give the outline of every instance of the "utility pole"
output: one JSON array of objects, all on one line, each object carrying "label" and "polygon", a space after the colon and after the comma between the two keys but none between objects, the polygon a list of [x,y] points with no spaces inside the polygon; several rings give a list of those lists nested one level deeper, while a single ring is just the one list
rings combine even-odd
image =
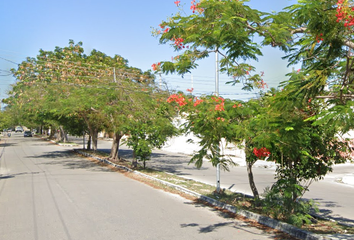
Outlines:
[{"label": "utility pole", "polygon": [[159,85],[160,91],[162,88],[162,77],[160,72],[159,74]]},{"label": "utility pole", "polygon": [[115,66],[113,69],[113,74],[114,82],[116,83],[117,82],[116,79],[116,75]]},{"label": "utility pole", "polygon": [[[219,96],[219,61],[218,50],[216,47],[215,52],[215,65],[216,69],[215,74],[215,96]],[[216,193],[220,193],[220,163],[218,163],[216,169]],[[219,143],[219,146],[221,146],[221,143]]]},{"label": "utility pole", "polygon": [[215,81],[215,95],[218,96],[219,96],[219,57],[217,48],[216,47],[215,54],[215,62],[216,66]]}]

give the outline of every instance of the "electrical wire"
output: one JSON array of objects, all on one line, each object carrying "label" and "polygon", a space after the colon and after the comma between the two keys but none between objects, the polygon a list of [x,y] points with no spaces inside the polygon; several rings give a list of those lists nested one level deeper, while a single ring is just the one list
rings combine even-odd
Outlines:
[{"label": "electrical wire", "polygon": [[14,64],[19,65],[19,63],[17,63],[8,59],[4,58],[0,56],[0,60],[1,59]]}]

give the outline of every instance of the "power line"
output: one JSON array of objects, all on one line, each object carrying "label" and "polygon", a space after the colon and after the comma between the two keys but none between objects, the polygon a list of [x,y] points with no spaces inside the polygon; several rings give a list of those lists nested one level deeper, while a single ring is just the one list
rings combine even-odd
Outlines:
[{"label": "power line", "polygon": [[14,64],[19,65],[19,63],[17,63],[8,59],[1,57],[0,58],[1,59],[2,59],[6,61]]}]

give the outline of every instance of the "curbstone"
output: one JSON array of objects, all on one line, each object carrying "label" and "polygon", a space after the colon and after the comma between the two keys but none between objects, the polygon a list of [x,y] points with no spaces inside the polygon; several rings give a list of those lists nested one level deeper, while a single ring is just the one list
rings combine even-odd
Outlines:
[{"label": "curbstone", "polygon": [[87,157],[91,157],[95,159],[113,166],[119,169],[125,170],[144,177],[161,183],[168,186],[176,189],[192,196],[197,197],[202,200],[212,205],[229,211],[232,213],[240,215],[248,219],[254,220],[261,224],[286,233],[294,237],[304,240],[347,240],[354,239],[354,235],[348,234],[336,234],[322,235],[313,233],[296,227],[287,223],[281,222],[277,220],[255,213],[245,210],[239,209],[233,206],[219,201],[209,197],[205,196],[193,191],[175,184],[162,180],[156,178],[129,168],[124,166],[118,165],[109,161],[109,160],[100,158],[79,150],[78,148],[73,150],[78,153]]}]

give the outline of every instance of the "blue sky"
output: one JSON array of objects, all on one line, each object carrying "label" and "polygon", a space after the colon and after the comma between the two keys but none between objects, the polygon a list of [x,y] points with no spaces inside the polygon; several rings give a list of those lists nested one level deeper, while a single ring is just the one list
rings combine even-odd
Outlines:
[{"label": "blue sky", "polygon": [[[0,4],[0,28],[2,33],[0,40],[0,98],[5,98],[10,85],[15,82],[14,78],[7,75],[9,69],[18,67],[15,63],[20,63],[28,57],[35,57],[40,49],[47,50],[54,50],[55,46],[66,47],[70,38],[77,42],[82,41],[87,55],[93,48],[111,56],[118,54],[129,61],[129,65],[145,70],[151,69],[152,63],[171,59],[175,54],[172,47],[165,45],[159,45],[158,39],[151,35],[152,27],[158,27],[159,23],[178,11],[173,0],[155,0],[149,1],[137,0],[133,1],[119,0],[102,0],[98,1],[88,0],[12,0],[2,0]],[[215,88],[215,57],[199,62],[199,68],[183,78],[173,75],[162,76],[170,89],[183,90],[191,87],[191,74],[193,78],[193,85],[195,92],[212,94]],[[280,59],[284,54],[278,50],[265,47],[263,57],[256,63],[257,71],[265,71],[264,81],[271,87],[277,87],[279,82],[285,80],[284,74],[291,70],[286,67],[287,62]],[[246,4],[263,11],[277,11],[296,2],[295,0],[252,0]],[[231,98],[247,99],[255,95],[241,91],[239,87],[222,84],[229,79],[225,76],[220,76],[220,95]],[[181,4],[185,4],[187,10],[190,6],[190,1],[181,0]]]}]

